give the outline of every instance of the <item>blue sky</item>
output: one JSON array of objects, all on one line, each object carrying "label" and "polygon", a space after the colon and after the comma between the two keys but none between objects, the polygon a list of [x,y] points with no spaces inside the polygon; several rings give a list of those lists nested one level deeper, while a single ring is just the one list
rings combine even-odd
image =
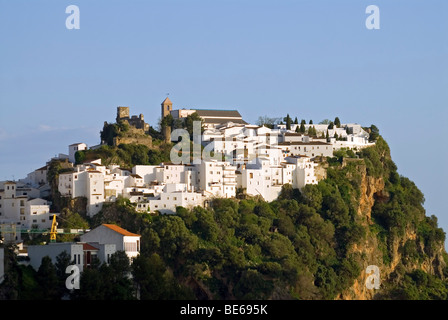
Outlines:
[{"label": "blue sky", "polygon": [[[160,112],[160,104],[168,92],[175,107],[238,109],[246,121],[255,122],[260,115],[279,117],[288,114],[316,122],[338,116],[342,122],[355,122],[367,126],[376,124],[392,149],[392,156],[401,174],[413,180],[425,195],[427,214],[436,214],[443,229],[448,230],[448,206],[446,200],[448,116],[448,1],[350,0],[335,1],[313,0],[261,0],[117,1],[62,1],[40,1],[0,0],[0,180],[18,178],[39,167],[57,153],[67,153],[68,144],[79,142],[95,145],[99,143],[99,133],[104,121],[113,122],[118,105],[131,107],[131,114],[143,113],[150,124],[156,125]],[[372,3],[380,8],[380,30],[367,30],[365,8]],[[73,4],[80,8],[80,30],[67,30],[65,7]]]}]

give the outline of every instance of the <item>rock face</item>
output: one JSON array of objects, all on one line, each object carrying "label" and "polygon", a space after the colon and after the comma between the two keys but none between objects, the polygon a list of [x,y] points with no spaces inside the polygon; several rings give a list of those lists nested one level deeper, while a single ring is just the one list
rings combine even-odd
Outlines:
[{"label": "rock face", "polygon": [[132,127],[130,127],[126,133],[121,136],[118,136],[113,138],[113,142],[114,146],[117,146],[121,144],[140,144],[145,145],[149,148],[152,148],[152,137],[146,134],[145,133],[143,129],[139,129]]},{"label": "rock face", "polygon": [[[336,299],[343,300],[366,300],[375,299],[375,295],[381,291],[381,285],[379,290],[372,289],[368,289],[366,285],[367,276],[366,269],[369,265],[377,265],[380,271],[380,278],[382,284],[392,281],[391,276],[398,266],[403,266],[407,272],[412,272],[413,270],[420,269],[430,274],[439,276],[443,278],[443,269],[446,265],[443,256],[444,248],[442,244],[430,254],[424,254],[424,260],[417,263],[415,262],[408,263],[402,255],[402,249],[408,240],[417,240],[417,233],[415,228],[408,227],[402,236],[395,236],[391,241],[390,263],[384,263],[384,254],[380,247],[379,239],[375,233],[371,228],[367,228],[368,231],[364,241],[354,245],[350,248],[350,252],[358,254],[364,258],[360,262],[362,268],[360,276],[356,279],[352,287],[339,295]],[[357,212],[359,216],[361,224],[368,227],[373,225],[372,218],[372,208],[376,201],[385,201],[388,197],[383,178],[375,178],[367,175],[365,167],[359,166],[362,176],[361,180],[359,204]],[[424,244],[419,242],[419,252],[425,252]]]}]

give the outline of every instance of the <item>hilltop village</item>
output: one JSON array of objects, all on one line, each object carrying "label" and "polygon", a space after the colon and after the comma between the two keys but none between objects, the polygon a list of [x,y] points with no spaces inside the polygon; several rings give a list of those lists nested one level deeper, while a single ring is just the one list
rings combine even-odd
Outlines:
[{"label": "hilltop village", "polygon": [[[121,198],[128,199],[135,207],[136,211],[154,214],[175,214],[178,207],[191,208],[198,206],[206,207],[213,198],[232,198],[244,196],[257,196],[268,202],[277,199],[284,185],[289,185],[298,190],[309,184],[316,184],[327,176],[322,161],[339,150],[349,150],[356,151],[374,144],[369,138],[369,129],[357,124],[341,124],[338,118],[317,124],[293,121],[289,116],[275,124],[252,124],[245,122],[238,110],[174,109],[171,100],[167,97],[161,104],[160,133],[166,143],[174,145],[178,142],[170,135],[189,120],[200,121],[201,131],[200,143],[202,148],[220,156],[189,163],[174,163],[170,161],[149,165],[136,165],[129,169],[113,163],[103,164],[101,158],[82,162],[81,153],[91,150],[99,150],[109,142],[103,140],[100,145],[89,147],[84,143],[76,143],[68,145],[68,154],[61,154],[18,181],[0,181],[0,221],[3,240],[20,243],[23,230],[49,230],[52,226],[52,217],[60,215],[52,209],[51,195],[57,192],[59,197],[66,199],[84,199],[86,217],[93,217],[101,211],[105,203],[112,203]],[[126,144],[145,145],[148,149],[153,147],[152,129],[142,115],[130,116],[129,107],[117,107],[116,123],[126,128],[126,134],[114,134],[108,144],[115,146]],[[51,163],[59,162],[62,169],[55,180],[50,181],[51,173]],[[117,232],[122,236],[126,235],[126,230],[103,228],[103,232]],[[139,245],[135,244],[128,255],[133,256],[138,252]],[[135,243],[139,241],[138,235],[131,234]],[[121,239],[118,246],[125,247]],[[108,249],[103,247],[103,257]],[[100,250],[98,245],[91,247]]]},{"label": "hilltop village", "polygon": [[[319,166],[320,159],[333,156],[333,152],[343,148],[357,150],[370,146],[369,135],[359,124],[275,124],[272,128],[246,123],[237,110],[217,110],[173,109],[171,100],[167,97],[161,105],[162,119],[169,115],[176,120],[184,118],[195,113],[201,118],[203,128],[201,144],[209,150],[225,155],[224,161],[216,159],[204,159],[200,163],[176,164],[169,162],[152,165],[139,165],[132,168],[122,168],[117,165],[102,165],[101,158],[77,165],[75,153],[89,149],[85,143],[76,143],[68,146],[68,154],[61,154],[49,161],[64,160],[67,171],[59,175],[58,190],[62,196],[71,198],[84,197],[88,200],[86,210],[88,216],[95,216],[100,210],[105,202],[114,202],[119,197],[124,197],[135,203],[138,211],[155,212],[166,214],[174,213],[177,206],[189,207],[206,205],[208,199],[215,197],[231,198],[236,196],[238,190],[243,190],[246,195],[260,196],[267,201],[274,201],[279,194],[283,185],[290,184],[295,188],[301,189],[307,184],[316,184],[325,177],[325,170]],[[50,204],[45,200],[50,194],[47,163],[18,181],[8,181],[0,182],[0,222],[16,224],[28,229],[34,227],[41,229],[49,228],[51,224]],[[129,107],[117,107],[117,122],[124,121],[136,131],[148,132],[149,124],[145,123],[143,115],[129,117]],[[131,143],[137,143],[140,138],[121,138]],[[151,138],[148,134],[146,144],[150,145]],[[307,134],[310,130],[314,131],[314,136]],[[299,130],[302,125],[303,133]]]}]

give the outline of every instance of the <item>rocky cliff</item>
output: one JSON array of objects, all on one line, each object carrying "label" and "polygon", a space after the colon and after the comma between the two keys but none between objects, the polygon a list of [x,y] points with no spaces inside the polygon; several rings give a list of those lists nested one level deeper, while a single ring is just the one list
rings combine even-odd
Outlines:
[{"label": "rocky cliff", "polygon": [[[359,261],[361,265],[361,275],[355,279],[354,284],[348,289],[338,295],[336,299],[351,300],[359,300],[380,299],[384,297],[384,292],[388,291],[399,283],[404,274],[420,270],[444,280],[444,271],[446,264],[444,257],[445,253],[444,242],[437,239],[429,244],[419,232],[420,224],[428,218],[421,214],[417,217],[417,223],[407,223],[402,233],[389,232],[392,230],[383,230],[382,235],[377,231],[375,219],[371,216],[376,204],[387,203],[391,201],[391,196],[385,184],[390,184],[389,178],[382,175],[375,177],[369,174],[366,166],[362,160],[357,166],[357,170],[361,174],[357,212],[360,224],[366,227],[367,234],[361,242],[352,244],[348,251],[353,254],[364,257]],[[381,283],[380,289],[368,289],[366,285],[367,276],[366,269],[370,265],[375,265],[379,267]],[[408,256],[406,249],[410,244],[415,244],[415,251],[419,256]],[[383,160],[391,161],[389,151],[383,155]],[[342,166],[347,165],[344,160]]]}]

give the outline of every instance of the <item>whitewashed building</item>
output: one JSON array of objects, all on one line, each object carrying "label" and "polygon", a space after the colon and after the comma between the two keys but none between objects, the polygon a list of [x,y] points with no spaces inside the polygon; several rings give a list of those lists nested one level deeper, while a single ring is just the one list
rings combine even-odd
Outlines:
[{"label": "whitewashed building", "polygon": [[237,172],[238,174],[238,186],[245,189],[246,194],[256,196],[260,196],[266,201],[273,201],[278,197],[284,184],[291,184],[293,188],[301,189],[307,184],[317,184],[318,181],[314,173],[315,164],[307,157],[286,157],[284,162],[277,166],[271,165],[269,159],[264,157],[258,157],[254,163],[241,164]]},{"label": "whitewashed building", "polygon": [[76,162],[75,153],[79,151],[87,150],[87,145],[84,143],[74,143],[76,144],[71,144],[69,147],[69,152],[68,159],[71,163],[75,163]]},{"label": "whitewashed building", "polygon": [[304,156],[308,157],[313,158],[321,156],[326,157],[333,157],[333,144],[319,141],[310,141],[308,142],[283,142],[278,145],[283,151],[284,157],[293,156]]},{"label": "whitewashed building", "polygon": [[45,245],[31,245],[27,247],[27,253],[30,260],[30,264],[35,270],[39,269],[43,257],[48,256],[54,265],[57,261],[57,257],[65,251],[70,257],[71,264],[77,265],[81,273],[86,267],[90,267],[96,258],[101,263],[110,263],[110,257],[116,252],[116,248],[115,244],[101,244],[94,242],[90,243],[82,242],[63,242],[61,243],[49,243]]},{"label": "whitewashed building", "polygon": [[104,244],[114,244],[117,251],[125,251],[129,258],[131,259],[139,254],[140,250],[140,240],[141,236],[137,234],[132,233],[116,225],[110,224],[102,224],[102,225],[86,233],[81,236],[81,242]]},{"label": "whitewashed building", "polygon": [[87,213],[90,217],[96,214],[102,209],[103,202],[105,201],[105,191],[104,180],[105,176],[104,172],[98,170],[90,169],[86,171],[79,171],[84,168],[78,166],[77,171],[73,172],[63,173],[59,175],[59,180],[58,189],[62,196],[67,196],[72,198],[83,197],[87,198]]},{"label": "whitewashed building", "polygon": [[[14,223],[21,228],[28,228],[46,229],[51,226],[50,211],[50,206],[46,200],[38,198],[33,198],[29,188],[22,187],[13,181],[7,181],[0,184],[0,223]],[[39,194],[39,191],[33,192]]]},{"label": "whitewashed building", "polygon": [[205,197],[203,196],[201,192],[189,191],[185,184],[166,184],[164,191],[160,193],[156,196],[151,198],[147,198],[146,202],[137,203],[136,211],[142,211],[153,212],[158,211],[162,214],[172,214],[176,212],[176,208],[180,206],[186,208],[190,209],[196,206],[204,206]]},{"label": "whitewashed building", "polygon": [[31,245],[27,247],[28,256],[30,260],[30,265],[37,271],[41,264],[43,257],[47,256],[51,259],[53,264],[55,264],[58,255],[65,251],[70,257],[73,264],[77,266],[82,273],[84,266],[84,260],[83,243],[73,243],[63,242],[61,243],[49,243],[45,245]]},{"label": "whitewashed building", "polygon": [[196,167],[198,177],[197,181],[199,190],[204,192],[204,196],[230,198],[236,196],[236,166],[231,165],[230,162],[226,162],[213,160],[208,161],[201,161]]}]

